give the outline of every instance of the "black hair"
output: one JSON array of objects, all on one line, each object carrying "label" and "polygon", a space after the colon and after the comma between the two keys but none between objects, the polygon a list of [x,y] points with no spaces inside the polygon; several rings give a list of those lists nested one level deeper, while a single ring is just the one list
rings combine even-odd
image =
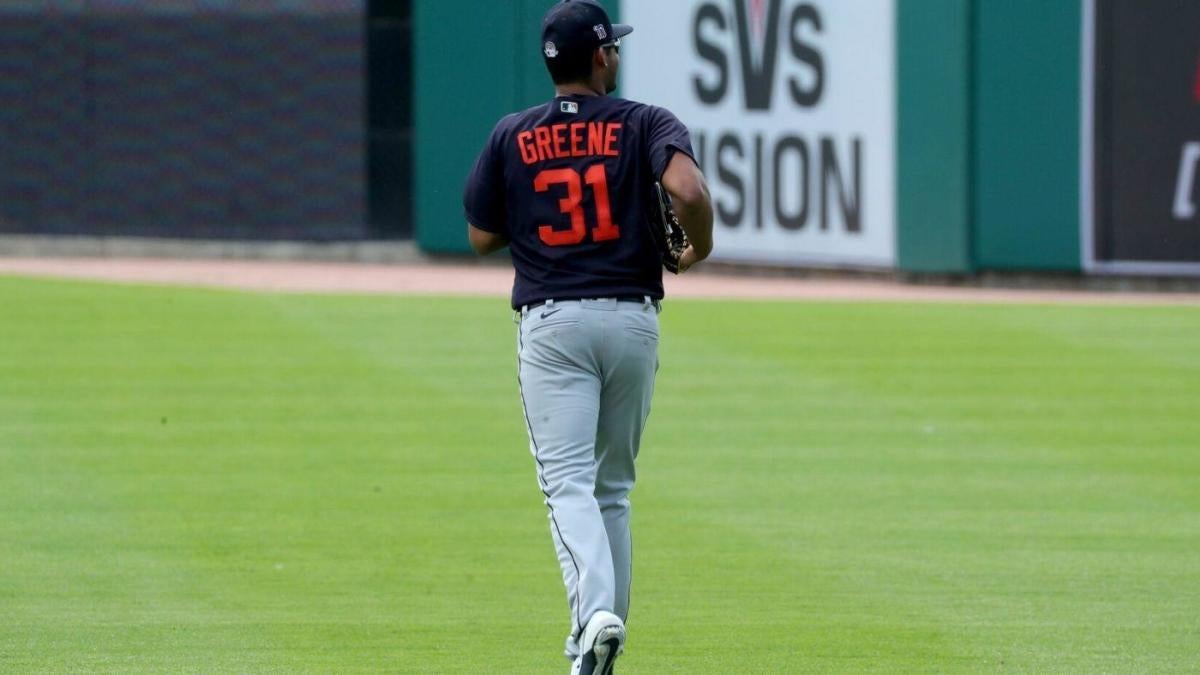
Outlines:
[{"label": "black hair", "polygon": [[558,85],[589,81],[592,75],[592,61],[594,50],[561,50],[555,58],[543,58],[554,84]]}]

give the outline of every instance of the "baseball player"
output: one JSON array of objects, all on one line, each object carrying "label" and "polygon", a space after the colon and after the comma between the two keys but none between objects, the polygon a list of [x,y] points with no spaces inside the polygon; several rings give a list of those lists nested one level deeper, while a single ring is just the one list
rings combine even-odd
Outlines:
[{"label": "baseball player", "polygon": [[666,109],[607,96],[616,88],[620,41],[633,28],[611,23],[603,7],[588,0],[565,0],[551,7],[543,21],[541,51],[557,92],[553,101],[504,117],[494,128],[465,185],[464,204],[471,246],[482,255],[509,246],[515,271],[511,302],[518,314],[518,383],[538,481],[549,511],[550,529],[567,591],[572,626],[565,648],[574,674],[607,675],[624,647],[630,593],[632,554],[629,494],[635,482],[635,460],[649,410],[656,371],[663,267],[680,272],[709,256],[712,246],[712,207],[706,183],[694,159],[688,130]]}]

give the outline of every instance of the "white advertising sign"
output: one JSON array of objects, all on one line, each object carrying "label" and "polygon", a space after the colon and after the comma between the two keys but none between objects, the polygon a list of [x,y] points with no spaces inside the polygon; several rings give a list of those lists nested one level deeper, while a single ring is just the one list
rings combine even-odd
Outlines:
[{"label": "white advertising sign", "polygon": [[621,96],[669,108],[691,129],[693,145],[712,192],[716,214],[714,259],[794,265],[812,264],[890,266],[895,264],[895,99],[894,0],[622,0],[620,20],[636,29],[622,44]]}]

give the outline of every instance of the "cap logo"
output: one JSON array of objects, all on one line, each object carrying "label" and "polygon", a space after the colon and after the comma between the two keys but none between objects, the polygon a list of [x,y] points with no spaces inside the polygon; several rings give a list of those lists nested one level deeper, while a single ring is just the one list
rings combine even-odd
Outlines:
[{"label": "cap logo", "polygon": [[561,112],[569,114],[577,114],[579,110],[578,103],[571,101],[561,101],[560,108]]},{"label": "cap logo", "polygon": [[554,42],[548,41],[544,43],[544,48],[543,50],[546,57],[551,58],[555,58],[559,53],[556,46]]},{"label": "cap logo", "polygon": [[607,38],[608,34],[603,24],[599,24],[592,27],[597,36],[601,40]]}]

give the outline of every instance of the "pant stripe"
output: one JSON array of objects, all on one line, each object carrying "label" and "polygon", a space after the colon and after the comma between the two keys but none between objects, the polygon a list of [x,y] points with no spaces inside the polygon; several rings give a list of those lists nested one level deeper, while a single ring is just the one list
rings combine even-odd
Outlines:
[{"label": "pant stripe", "polygon": [[518,326],[518,363],[517,376],[524,418],[534,450],[534,457],[538,467],[538,480],[539,488],[545,497],[551,520],[560,541],[570,557],[576,572],[575,599],[573,610],[575,617],[574,621],[581,636],[585,628],[582,622],[582,612],[580,592],[582,584],[582,579],[579,566],[574,555],[562,534],[556,519],[554,510],[544,477],[544,465],[539,456],[539,452],[526,404],[521,376],[521,357],[523,350],[523,337]]}]

